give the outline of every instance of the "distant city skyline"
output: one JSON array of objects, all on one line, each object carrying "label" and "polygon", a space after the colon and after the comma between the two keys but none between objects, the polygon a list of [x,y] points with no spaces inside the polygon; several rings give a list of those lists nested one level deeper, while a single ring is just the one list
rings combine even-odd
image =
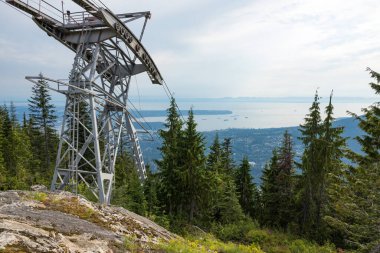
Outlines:
[{"label": "distant city skyline", "polygon": [[[365,69],[369,67],[376,71],[380,71],[380,34],[377,30],[380,25],[378,14],[380,10],[380,2],[368,0],[355,0],[351,1],[335,0],[308,1],[288,0],[281,1],[267,0],[250,1],[246,0],[230,1],[222,0],[189,0],[175,1],[131,0],[125,1],[111,0],[106,3],[111,10],[117,13],[151,10],[152,18],[148,23],[143,42],[155,61],[172,92],[179,98],[265,97],[312,97],[317,87],[322,98],[328,96],[333,88],[335,97],[375,97],[368,84],[372,81]],[[27,75],[35,75],[41,72],[47,76],[59,79],[67,78],[75,55],[39,29],[34,22],[10,7],[1,2],[0,21],[3,25],[0,31],[0,101],[18,101],[29,98],[31,86],[23,77]],[[131,97],[166,97],[162,87],[151,84],[145,73],[132,80]],[[72,2],[65,0],[64,5],[65,10],[80,10]],[[61,0],[48,1],[60,7]],[[59,95],[54,94],[54,99],[63,100]]]}]

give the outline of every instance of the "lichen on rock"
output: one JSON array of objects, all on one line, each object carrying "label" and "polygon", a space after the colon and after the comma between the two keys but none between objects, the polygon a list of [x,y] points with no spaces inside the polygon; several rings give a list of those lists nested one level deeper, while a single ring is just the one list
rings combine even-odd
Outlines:
[{"label": "lichen on rock", "polygon": [[102,206],[91,202],[82,197],[66,192],[52,193],[42,189],[35,191],[14,191],[0,192],[0,252],[102,252],[106,253],[117,252],[127,252],[128,248],[124,243],[133,237],[133,242],[142,249],[148,249],[159,242],[168,241],[176,236],[165,229],[145,218],[122,208],[110,206]]}]

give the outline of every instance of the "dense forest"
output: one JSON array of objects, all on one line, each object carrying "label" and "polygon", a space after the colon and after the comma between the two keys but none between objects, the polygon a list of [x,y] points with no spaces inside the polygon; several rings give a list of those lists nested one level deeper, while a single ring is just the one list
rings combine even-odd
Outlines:
[{"label": "dense forest", "polygon": [[[231,138],[220,140],[216,134],[213,144],[206,148],[204,136],[199,132],[191,109],[184,121],[173,98],[168,109],[165,128],[158,132],[162,140],[161,159],[155,161],[158,171],[148,171],[147,180],[141,186],[131,155],[122,147],[116,164],[116,181],[112,203],[148,217],[174,232],[184,235],[200,230],[208,232],[225,241],[233,241],[246,244],[265,240],[265,235],[260,233],[258,229],[267,229],[311,241],[323,245],[333,244],[342,251],[367,252],[380,252],[380,103],[363,109],[363,115],[350,114],[355,117],[365,134],[356,138],[361,147],[362,153],[356,153],[348,149],[342,128],[333,126],[334,117],[333,94],[327,107],[321,108],[317,91],[313,102],[300,129],[304,152],[296,164],[292,138],[288,132],[284,132],[282,144],[274,150],[271,160],[267,162],[261,179],[262,185],[256,185],[252,177],[251,168],[247,158],[235,162],[232,157]],[[0,107],[0,190],[26,189],[35,184],[49,185],[53,172],[59,133],[54,128],[56,119],[54,107],[46,87],[35,85],[32,90],[32,96],[29,100],[29,115],[25,115],[22,122],[17,121],[15,105]],[[380,96],[380,74],[368,69],[374,81],[370,85],[376,94]],[[83,187],[81,194],[91,198]]]}]

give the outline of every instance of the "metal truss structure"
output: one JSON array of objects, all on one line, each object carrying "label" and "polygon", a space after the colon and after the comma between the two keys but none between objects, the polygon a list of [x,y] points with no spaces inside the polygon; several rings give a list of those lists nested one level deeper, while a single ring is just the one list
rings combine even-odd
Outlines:
[{"label": "metal truss structure", "polygon": [[[115,164],[121,139],[126,137],[129,142],[140,180],[144,180],[146,176],[145,167],[137,133],[133,123],[135,119],[127,106],[131,77],[137,74],[147,72],[153,84],[163,84],[163,79],[155,64],[141,42],[147,21],[151,17],[149,12],[132,13],[115,15],[110,10],[101,7],[89,0],[72,0],[85,10],[77,13],[64,12],[44,1],[12,0],[7,0],[8,3],[30,15],[35,23],[50,36],[66,46],[76,54],[68,82],[53,79],[42,76],[29,76],[25,78],[36,84],[61,93],[67,97],[60,135],[60,139],[54,174],[51,185],[51,190],[67,190],[77,193],[80,186],[85,185],[98,199],[101,204],[109,204],[111,197],[115,174]],[[139,37],[133,34],[126,24],[140,18],[145,18]],[[48,14],[54,12],[61,16],[62,20],[55,18]]]}]

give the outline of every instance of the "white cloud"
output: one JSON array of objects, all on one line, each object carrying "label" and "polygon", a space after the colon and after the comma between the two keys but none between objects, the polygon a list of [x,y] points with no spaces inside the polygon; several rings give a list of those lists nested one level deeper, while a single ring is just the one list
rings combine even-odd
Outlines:
[{"label": "white cloud", "polygon": [[[312,93],[310,88],[318,85],[327,91],[344,83],[348,85],[340,95],[357,95],[358,90],[362,91],[363,96],[371,94],[364,84],[369,80],[367,76],[363,71],[367,65],[378,66],[375,60],[378,56],[380,37],[374,31],[379,25],[380,21],[374,14],[380,5],[368,5],[374,1],[351,1],[336,1],[268,1],[257,1],[243,5],[239,8],[222,14],[205,24],[201,30],[196,29],[180,40],[187,43],[187,51],[179,53],[181,58],[188,59],[184,69],[194,70],[191,82],[205,84],[202,90],[207,94],[207,89],[223,91],[227,94],[256,96],[283,95],[289,95],[289,91],[286,87],[293,87],[292,92],[298,95],[306,95]],[[204,66],[199,69],[195,66]]]},{"label": "white cloud", "polygon": [[[282,1],[268,0],[246,1],[189,0],[177,1],[132,0],[127,2],[123,0],[113,0],[106,3],[115,12],[151,10],[153,17],[149,24],[144,41],[172,90],[180,97],[266,96],[287,96],[291,95],[308,96],[318,87],[327,94],[334,88],[336,96],[372,96],[372,92],[366,85],[369,81],[368,74],[364,71],[367,66],[380,70],[379,58],[380,54],[380,34],[377,30],[380,25],[380,20],[377,15],[380,11],[380,2],[369,0],[354,0],[350,1],[336,0],[315,0],[311,1],[289,0]],[[25,27],[35,26],[32,22],[5,8],[0,8],[0,22],[4,18],[15,21],[13,30],[24,29],[25,34],[10,34],[8,30],[0,31],[0,65],[12,61],[20,63],[27,59],[31,59],[31,63],[42,68],[57,58],[53,53],[56,47],[59,60],[54,73],[59,73],[59,69],[71,67],[72,55],[68,56],[65,49],[52,39],[48,39],[42,32],[28,31]],[[141,94],[153,95],[160,92],[149,85],[142,85]],[[77,8],[65,0],[67,8]],[[11,59],[6,59],[9,52],[16,56]],[[33,38],[32,43],[20,39]],[[67,76],[66,70],[61,72],[61,76]],[[137,77],[144,82],[148,79]]]}]

